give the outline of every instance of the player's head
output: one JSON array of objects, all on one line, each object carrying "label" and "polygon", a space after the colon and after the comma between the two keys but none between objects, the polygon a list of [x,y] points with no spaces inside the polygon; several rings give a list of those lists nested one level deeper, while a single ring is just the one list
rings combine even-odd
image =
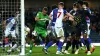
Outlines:
[{"label": "player's head", "polygon": [[78,5],[79,4],[75,3],[73,5],[73,10],[77,11],[76,10],[78,9]]},{"label": "player's head", "polygon": [[82,6],[83,8],[87,8],[88,6],[88,2],[87,1],[83,1],[83,5]]},{"label": "player's head", "polygon": [[58,4],[58,8],[61,9],[65,8],[64,7],[64,3],[63,2],[59,2]]},{"label": "player's head", "polygon": [[81,7],[82,9],[83,2],[84,1],[81,0],[77,1],[77,3],[80,9]]},{"label": "player's head", "polygon": [[48,10],[47,6],[46,8],[45,6],[42,10],[42,12],[44,15],[47,14]]},{"label": "player's head", "polygon": [[15,15],[15,17],[19,14],[21,13],[18,11],[16,11],[14,15]]}]

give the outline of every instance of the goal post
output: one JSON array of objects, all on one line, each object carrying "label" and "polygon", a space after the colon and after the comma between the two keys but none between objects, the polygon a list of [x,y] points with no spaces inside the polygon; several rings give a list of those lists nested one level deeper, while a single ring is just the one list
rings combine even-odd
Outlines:
[{"label": "goal post", "polygon": [[24,18],[24,0],[21,0],[21,9],[20,7],[21,11],[21,19],[20,17],[21,21],[21,51],[20,55],[25,55],[25,41],[24,28],[25,21]]}]

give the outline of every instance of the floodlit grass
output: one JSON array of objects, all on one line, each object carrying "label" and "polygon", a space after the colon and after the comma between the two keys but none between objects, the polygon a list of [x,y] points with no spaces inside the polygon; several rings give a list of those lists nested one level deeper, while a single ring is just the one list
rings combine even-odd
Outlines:
[{"label": "floodlit grass", "polygon": [[[76,54],[70,54],[58,55],[55,54],[57,49],[57,47],[53,46],[55,47],[51,47],[47,50],[51,53],[49,54],[45,54],[42,52],[42,48],[44,47],[33,47],[33,51],[32,54],[26,55],[24,56],[87,56],[85,52],[84,54],[85,50],[81,50],[80,49],[79,54],[75,55]],[[100,46],[96,47],[95,51],[90,55],[88,56],[100,56],[100,47],[98,47]],[[1,47],[0,49],[0,56],[4,55],[8,55],[9,54],[5,51],[2,51]],[[13,51],[10,55],[12,56],[13,55],[18,55],[20,53],[16,51],[14,53]],[[29,50],[29,46],[27,49],[26,47],[26,54],[27,54]],[[68,51],[71,52],[71,50]],[[8,49],[10,48],[5,48]]]},{"label": "floodlit grass", "polygon": [[[78,55],[72,54],[70,54],[58,55],[55,54],[57,49],[56,47],[51,47],[48,49],[50,52],[50,54],[45,54],[42,52],[42,48],[44,47],[34,47],[33,50],[32,54],[26,56],[87,56],[84,50],[80,50]],[[98,47],[100,46],[96,47],[95,51],[90,55],[88,56],[100,56],[100,47]],[[28,51],[30,50],[26,50],[26,54]],[[71,51],[72,50],[68,51],[71,52]],[[29,49],[29,48],[28,47],[28,49]]]}]

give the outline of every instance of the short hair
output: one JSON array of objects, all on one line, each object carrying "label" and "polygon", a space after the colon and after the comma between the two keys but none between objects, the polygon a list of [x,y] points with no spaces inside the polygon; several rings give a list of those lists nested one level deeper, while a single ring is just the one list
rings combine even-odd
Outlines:
[{"label": "short hair", "polygon": [[83,1],[83,4],[87,6],[88,8],[89,5],[87,1]]},{"label": "short hair", "polygon": [[48,8],[46,7],[44,7],[43,10],[48,11]]},{"label": "short hair", "polygon": [[77,2],[73,4],[73,8],[74,7],[78,8],[78,6]]},{"label": "short hair", "polygon": [[64,6],[64,2],[59,2],[58,5],[60,5]]},{"label": "short hair", "polygon": [[80,0],[76,2],[82,6],[83,5],[83,1],[81,0]]}]

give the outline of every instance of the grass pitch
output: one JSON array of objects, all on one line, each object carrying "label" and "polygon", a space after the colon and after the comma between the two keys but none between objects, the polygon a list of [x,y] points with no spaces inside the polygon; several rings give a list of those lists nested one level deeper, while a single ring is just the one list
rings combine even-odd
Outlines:
[{"label": "grass pitch", "polygon": [[[80,49],[79,54],[75,55],[76,54],[70,54],[58,55],[55,54],[57,49],[57,47],[51,47],[47,50],[51,53],[49,54],[45,54],[42,52],[42,48],[44,47],[33,47],[33,51],[32,54],[26,56],[87,56],[85,52],[85,50],[81,50]],[[100,46],[99,46],[97,47],[96,47],[95,51],[90,55],[88,56],[100,56]],[[29,47],[27,51],[26,49],[26,54],[29,50]],[[71,53],[71,50],[68,51]]]},{"label": "grass pitch", "polygon": [[[85,50],[81,50],[80,49],[79,54],[75,55],[76,54],[71,54],[57,55],[55,54],[57,50],[57,47],[55,45],[54,47],[50,47],[48,50],[50,54],[45,54],[42,52],[42,48],[44,47],[33,47],[33,51],[32,54],[27,55],[24,56],[87,56],[85,52]],[[96,47],[95,51],[90,55],[88,56],[100,56],[100,46],[99,46],[97,47]],[[0,50],[0,56],[8,55],[9,54],[5,51],[2,51],[1,47]],[[10,56],[17,55],[20,53],[16,51],[14,53],[13,51],[10,55]],[[29,47],[27,47],[26,50],[26,54],[28,53],[29,49]],[[71,53],[71,50],[68,51]]]}]

